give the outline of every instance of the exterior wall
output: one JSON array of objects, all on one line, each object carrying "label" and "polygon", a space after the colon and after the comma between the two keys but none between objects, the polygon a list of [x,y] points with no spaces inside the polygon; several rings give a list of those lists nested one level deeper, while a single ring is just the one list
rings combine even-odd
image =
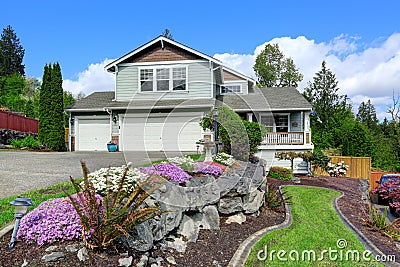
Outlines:
[{"label": "exterior wall", "polygon": [[190,60],[194,60],[199,59],[199,57],[186,51],[182,49],[177,48],[169,44],[164,42],[164,48],[162,48],[161,43],[157,43],[143,51],[124,61],[123,63],[128,63],[149,62],[171,61]]},{"label": "exterior wall", "polygon": [[242,78],[231,73],[225,70],[223,72],[225,82],[226,81],[236,81],[243,80]]},{"label": "exterior wall", "polygon": [[[192,62],[176,64],[170,63],[176,66],[182,64],[182,66],[188,66],[188,73],[187,77],[188,81],[188,90],[183,92],[139,92],[139,65],[129,65],[131,66],[124,65],[118,67],[118,72],[116,76],[116,97],[117,101],[128,101],[134,99],[158,99],[162,96],[163,99],[192,98],[212,98],[212,82],[211,72],[208,61],[197,62]],[[147,67],[154,66],[154,64],[144,65],[140,65],[140,67]]]}]

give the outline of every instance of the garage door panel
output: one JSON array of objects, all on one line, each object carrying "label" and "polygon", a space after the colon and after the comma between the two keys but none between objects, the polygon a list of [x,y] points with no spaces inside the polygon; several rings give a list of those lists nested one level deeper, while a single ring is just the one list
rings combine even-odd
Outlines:
[{"label": "garage door panel", "polygon": [[201,137],[201,129],[199,125],[199,117],[187,116],[178,116],[173,116],[156,117],[142,118],[137,118],[125,117],[122,129],[122,134],[123,150],[139,150],[144,149],[148,151],[196,151],[196,143]]},{"label": "garage door panel", "polygon": [[88,120],[80,119],[78,122],[78,146],[77,150],[82,151],[107,151],[107,144],[110,139],[110,125],[108,119],[100,120]]}]

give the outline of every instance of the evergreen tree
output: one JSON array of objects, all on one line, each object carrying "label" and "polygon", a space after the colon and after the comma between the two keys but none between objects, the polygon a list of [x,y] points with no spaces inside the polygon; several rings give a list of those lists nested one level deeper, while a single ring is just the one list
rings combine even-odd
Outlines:
[{"label": "evergreen tree", "polygon": [[356,116],[356,120],[362,123],[369,129],[373,132],[376,132],[377,130],[378,125],[378,121],[375,108],[371,103],[370,98],[366,103],[364,102],[361,103],[358,109],[358,112]]},{"label": "evergreen tree", "polygon": [[38,137],[39,141],[43,144],[47,144],[48,135],[50,131],[49,129],[51,128],[50,123],[51,114],[49,114],[51,107],[51,65],[46,64],[44,68],[44,72],[42,80],[42,84],[40,88],[39,101],[39,120]]},{"label": "evergreen tree", "polygon": [[59,63],[55,63],[54,65],[49,64],[44,67],[44,72],[42,85],[40,91],[39,120],[39,140],[50,149],[58,151],[65,151],[65,140],[64,117],[63,109],[64,105],[63,98],[62,80],[61,69]]},{"label": "evergreen tree", "polygon": [[264,50],[257,56],[255,64],[253,67],[254,70],[258,79],[257,84],[260,87],[285,87],[290,86],[297,87],[299,82],[303,79],[303,76],[296,67],[293,60],[290,58],[285,58],[284,54],[280,50],[278,44],[266,44]]},{"label": "evergreen tree", "polygon": [[13,30],[9,24],[7,27],[3,29],[3,33],[1,34],[0,45],[0,77],[7,76],[12,74],[17,73],[23,76],[25,73],[24,68],[26,67],[22,64],[25,51],[20,43],[20,41]]},{"label": "evergreen tree", "polygon": [[162,34],[162,36],[163,36],[171,40],[175,40],[173,38],[173,36],[170,31],[170,30],[166,28]]},{"label": "evergreen tree", "polygon": [[308,82],[308,85],[303,93],[304,97],[313,105],[314,111],[314,116],[311,117],[311,126],[313,134],[312,137],[317,149],[332,147],[338,147],[342,141],[337,139],[338,134],[334,132],[343,125],[346,119],[353,119],[353,114],[351,110],[351,106],[347,103],[347,95],[338,95],[338,82],[334,73],[326,67],[326,62],[323,60],[321,70],[314,75],[313,82]]}]

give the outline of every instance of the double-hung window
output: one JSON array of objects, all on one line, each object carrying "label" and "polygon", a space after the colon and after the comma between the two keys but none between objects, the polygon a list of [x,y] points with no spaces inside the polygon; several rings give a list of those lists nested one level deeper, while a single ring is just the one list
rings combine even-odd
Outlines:
[{"label": "double-hung window", "polygon": [[153,91],[153,69],[141,69],[140,72],[140,86],[141,91],[147,92],[149,91]]},{"label": "double-hung window", "polygon": [[242,89],[240,84],[225,84],[220,87],[221,89],[221,94],[238,94],[242,93]]},{"label": "double-hung window", "polygon": [[261,114],[260,117],[260,123],[264,125],[265,125],[269,132],[289,132],[289,114],[273,114],[275,115],[269,114]]},{"label": "double-hung window", "polygon": [[161,91],[159,92],[174,91],[187,91],[187,67],[163,66],[164,67],[139,68],[140,76],[140,92],[154,92]]}]

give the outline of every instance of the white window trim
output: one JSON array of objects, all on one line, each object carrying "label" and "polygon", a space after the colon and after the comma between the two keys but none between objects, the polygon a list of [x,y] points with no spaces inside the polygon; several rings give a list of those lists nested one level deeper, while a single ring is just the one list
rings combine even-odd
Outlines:
[{"label": "white window trim", "polygon": [[[291,123],[290,118],[290,113],[260,113],[259,116],[259,121],[261,121],[261,116],[270,116],[275,117],[277,115],[283,116],[287,116],[288,118],[288,132],[290,132],[291,126],[290,128]],[[273,132],[277,132],[276,130],[277,126],[274,118],[273,121]]]},{"label": "white window trim", "polygon": [[[243,92],[242,84],[240,84],[236,82],[231,83],[229,82],[225,82],[224,84],[220,85],[220,93],[221,95],[236,94],[242,94]],[[238,92],[234,92],[222,93],[222,87],[224,87],[225,86],[238,86],[240,87],[240,91]]]},{"label": "white window trim", "polygon": [[[173,92],[177,93],[182,92],[188,92],[188,65],[151,65],[153,66],[139,67],[138,70],[138,92],[143,93],[158,93]],[[185,90],[173,90],[173,69],[175,68],[185,68],[186,76]],[[140,77],[141,73],[141,70],[145,70],[146,69],[152,69],[153,71],[153,91],[142,91],[141,88],[141,81]],[[169,69],[169,90],[157,90],[157,69]]]}]

